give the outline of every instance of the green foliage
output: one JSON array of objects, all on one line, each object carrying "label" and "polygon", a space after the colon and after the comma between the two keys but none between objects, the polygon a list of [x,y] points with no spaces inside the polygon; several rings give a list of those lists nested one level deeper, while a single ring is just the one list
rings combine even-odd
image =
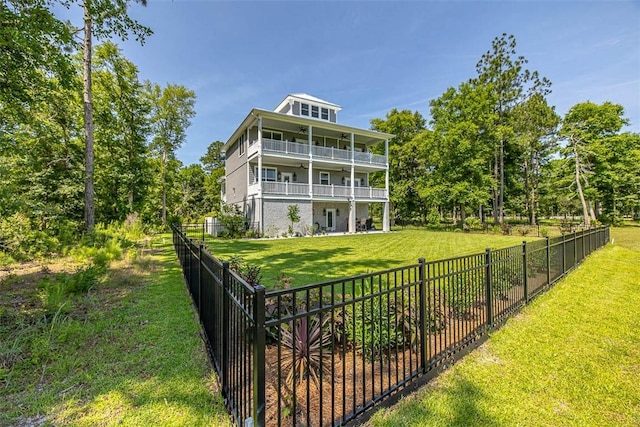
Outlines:
[{"label": "green foliage", "polygon": [[0,220],[0,251],[5,253],[15,260],[26,260],[35,257],[48,255],[61,249],[60,242],[54,237],[42,231],[35,229],[31,221],[23,213],[16,213],[11,216]]},{"label": "green foliage", "polygon": [[66,313],[71,310],[72,302],[72,297],[75,295],[86,293],[100,282],[107,270],[105,265],[96,264],[90,265],[80,268],[74,274],[64,273],[57,274],[51,278],[48,278],[39,283],[40,297],[46,314],[52,315],[56,313]]},{"label": "green foliage", "polygon": [[354,295],[354,299],[360,300],[347,306],[344,322],[345,335],[350,342],[370,360],[381,358],[387,348],[398,346],[403,347],[408,343],[407,336],[405,336],[402,321],[397,328],[398,307],[394,298],[393,294],[388,293],[386,285],[375,285],[366,280],[361,288]]},{"label": "green foliage", "polygon": [[229,268],[237,273],[248,284],[254,286],[259,285],[262,279],[262,269],[260,266],[251,264],[246,262],[241,256],[232,256],[229,260]]},{"label": "green foliage", "polygon": [[245,229],[245,219],[239,209],[236,205],[224,205],[219,219],[224,228],[224,232],[218,233],[222,237],[226,237],[234,239],[242,237]]},{"label": "green foliage", "polygon": [[445,293],[447,308],[451,311],[454,316],[472,320],[475,316],[471,308],[476,307],[484,299],[485,289],[485,284],[482,277],[466,277],[456,274],[449,277],[446,284],[441,284],[440,291]]},{"label": "green foliage", "polygon": [[300,222],[299,207],[296,203],[295,205],[289,205],[288,208],[287,216],[291,223],[288,230],[289,235],[294,235],[294,229],[293,231],[294,224]]}]

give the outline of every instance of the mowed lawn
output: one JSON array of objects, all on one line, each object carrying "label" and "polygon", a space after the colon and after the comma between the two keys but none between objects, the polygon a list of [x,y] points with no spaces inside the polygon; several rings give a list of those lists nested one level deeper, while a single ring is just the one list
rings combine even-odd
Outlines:
[{"label": "mowed lawn", "polygon": [[524,238],[520,236],[510,236],[445,232],[438,232],[414,229],[382,233],[370,233],[351,235],[339,235],[263,240],[225,240],[209,238],[206,243],[210,252],[220,259],[227,260],[233,256],[239,256],[251,264],[261,266],[263,277],[262,284],[269,288],[275,286],[277,277],[282,275],[293,277],[292,286],[297,286],[416,263],[420,257],[433,260],[482,252],[488,247],[495,249],[520,244]]},{"label": "mowed lawn", "polygon": [[490,340],[435,380],[394,407],[378,411],[368,424],[375,426],[639,426],[640,419],[640,228],[612,229],[612,237],[616,243],[594,253],[585,262],[548,292],[539,297],[519,315],[491,336]]}]

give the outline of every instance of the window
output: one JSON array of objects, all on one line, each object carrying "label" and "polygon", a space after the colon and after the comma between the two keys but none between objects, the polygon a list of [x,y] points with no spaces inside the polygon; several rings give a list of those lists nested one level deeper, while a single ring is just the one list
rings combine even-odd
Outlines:
[{"label": "window", "polygon": [[315,118],[319,118],[319,107],[317,106],[311,106],[311,117]]},{"label": "window", "polygon": [[330,174],[327,172],[320,172],[320,184],[323,185],[330,185]]},{"label": "window", "polygon": [[[262,181],[265,181],[276,182],[277,178],[277,172],[276,168],[263,167],[262,170]],[[255,167],[254,172],[254,182],[258,182],[258,169],[259,168]]]},{"label": "window", "polygon": [[301,115],[304,116],[309,116],[309,104],[302,103],[301,106]]},{"label": "window", "polygon": [[239,156],[242,156],[245,152],[246,138],[246,134],[241,135],[241,136],[238,141],[239,147]]},{"label": "window", "polygon": [[321,108],[321,119],[324,120],[329,120],[329,110],[326,108]]},{"label": "window", "polygon": [[281,141],[283,140],[283,136],[282,132],[267,130],[263,130],[262,135],[263,139],[269,139]]}]

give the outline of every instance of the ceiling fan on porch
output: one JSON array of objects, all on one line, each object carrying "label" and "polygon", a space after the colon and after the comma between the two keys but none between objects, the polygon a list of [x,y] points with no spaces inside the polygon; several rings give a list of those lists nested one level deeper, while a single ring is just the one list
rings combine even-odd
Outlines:
[{"label": "ceiling fan on porch", "polygon": [[299,167],[299,168],[304,169],[308,169],[308,166],[305,166],[304,163],[301,163]]},{"label": "ceiling fan on porch", "polygon": [[299,129],[298,134],[306,134],[307,132],[307,128],[303,126],[300,126]]}]

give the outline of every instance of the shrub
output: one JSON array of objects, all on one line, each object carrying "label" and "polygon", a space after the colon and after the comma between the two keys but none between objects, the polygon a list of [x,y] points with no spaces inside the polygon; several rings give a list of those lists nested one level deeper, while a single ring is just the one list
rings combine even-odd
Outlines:
[{"label": "shrub", "polygon": [[232,239],[242,237],[245,227],[245,219],[237,206],[233,205],[223,205],[219,219],[226,232],[225,237],[234,238]]},{"label": "shrub", "polygon": [[399,312],[394,298],[385,292],[378,295],[371,295],[385,290],[385,285],[373,286],[366,280],[361,289],[356,292],[355,298],[365,298],[347,306],[344,329],[348,340],[371,360],[381,357],[385,349],[394,346],[404,346],[407,342],[401,326],[397,328],[395,319]]},{"label": "shrub", "polygon": [[448,283],[444,290],[448,307],[454,316],[465,318],[474,318],[473,314],[471,310],[481,299],[485,291],[485,286],[483,281],[469,277],[465,277],[458,275],[453,275],[448,278]]},{"label": "shrub", "polygon": [[440,224],[441,222],[441,218],[440,213],[437,208],[433,207],[429,212],[426,219],[427,224],[432,226],[436,226]]},{"label": "shrub", "polygon": [[549,229],[547,227],[543,227],[541,228],[540,229],[540,235],[543,237],[549,237],[550,233],[549,234]]},{"label": "shrub", "polygon": [[280,327],[280,341],[284,348],[282,359],[282,368],[286,375],[285,383],[290,387],[305,379],[310,379],[319,389],[320,385],[319,374],[321,370],[328,374],[330,369],[332,334],[330,329],[326,327],[330,317],[326,315],[312,316],[310,323],[307,317],[303,317]]},{"label": "shrub", "polygon": [[466,226],[469,231],[474,231],[481,230],[482,228],[482,224],[479,218],[474,217],[470,217],[465,220],[465,224]]},{"label": "shrub", "polygon": [[260,266],[248,264],[242,257],[238,256],[234,256],[229,259],[229,268],[235,272],[248,284],[254,286],[259,285],[262,278],[261,269]]}]

